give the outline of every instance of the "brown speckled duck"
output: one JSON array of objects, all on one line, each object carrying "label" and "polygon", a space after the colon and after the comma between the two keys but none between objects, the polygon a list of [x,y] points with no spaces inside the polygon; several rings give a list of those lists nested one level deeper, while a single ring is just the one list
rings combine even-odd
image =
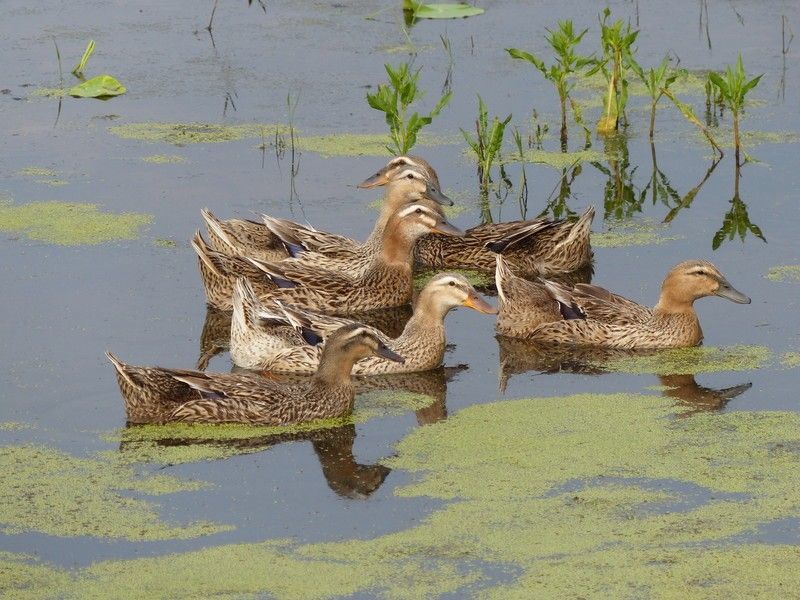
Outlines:
[{"label": "brown speckled duck", "polygon": [[462,239],[445,242],[426,235],[419,241],[415,250],[415,258],[419,263],[433,268],[491,270],[495,267],[495,253],[502,254],[517,272],[541,275],[552,275],[571,272],[591,265],[593,255],[590,245],[590,231],[595,212],[593,207],[589,207],[578,219],[553,220],[544,218],[522,221],[484,224],[466,230]]},{"label": "brown speckled duck", "polygon": [[[212,249],[229,254],[248,256],[263,261],[278,261],[303,251],[312,251],[346,259],[356,253],[362,244],[352,239],[287,220],[273,218],[265,215],[263,222],[240,219],[219,220],[206,208],[201,213],[205,221]],[[408,166],[421,173],[423,180],[428,182],[434,194],[441,190],[436,172],[423,158],[408,155],[396,157],[388,162],[380,171],[360,184],[359,188],[371,188],[388,184]],[[401,195],[387,191],[382,208],[383,219],[379,219],[372,237],[378,237],[386,220],[398,207],[407,202]],[[452,205],[452,201],[442,194],[437,200],[445,204]],[[280,238],[275,232],[280,232],[286,240]]]},{"label": "brown speckled duck", "polygon": [[[234,297],[234,316],[231,332],[231,357],[237,366],[277,373],[314,373],[320,360],[320,348],[315,345],[319,337],[323,338],[352,320],[316,313],[282,305],[272,312],[261,305],[247,281],[239,279]],[[402,333],[395,339],[387,339],[379,332],[375,332],[392,350],[406,358],[405,363],[397,363],[378,357],[368,357],[356,363],[353,370],[354,375],[365,375],[424,371],[438,367],[443,360],[446,343],[444,320],[447,314],[458,306],[465,306],[486,314],[495,314],[496,310],[483,299],[463,276],[445,273],[433,277],[416,299],[413,314]],[[283,327],[274,327],[281,322],[279,312],[284,314],[283,324],[291,324],[296,330],[294,339],[288,338]]]},{"label": "brown speckled duck", "polygon": [[412,252],[414,244],[420,236],[432,232],[453,236],[464,234],[447,222],[439,211],[436,203],[426,199],[398,209],[389,219],[382,235],[380,248],[364,271],[356,276],[336,270],[330,270],[292,261],[267,263],[244,257],[226,255],[207,248],[198,234],[191,243],[198,255],[201,273],[209,305],[230,310],[234,282],[237,277],[247,277],[261,300],[275,300],[332,314],[344,314],[405,305],[412,299]]},{"label": "brown speckled duck", "polygon": [[676,265],[667,275],[663,283],[659,300],[654,308],[646,307],[594,285],[580,284],[570,288],[548,281],[531,282],[514,275],[502,257],[496,258],[496,282],[499,298],[497,332],[503,335],[553,343],[600,346],[625,349],[668,348],[695,346],[701,342],[703,335],[693,304],[699,298],[715,295],[743,304],[750,303],[750,299],[734,288],[714,265],[704,260],[689,260]]},{"label": "brown speckled duck", "polygon": [[242,423],[264,425],[283,425],[344,416],[352,411],[355,392],[351,377],[352,367],[358,360],[373,355],[400,362],[404,359],[392,351],[371,331],[359,325],[346,325],[330,336],[325,344],[316,373],[306,382],[290,385],[281,384],[254,374],[213,374],[196,371],[138,367],[125,364],[110,353],[106,354],[115,367],[129,422]]}]

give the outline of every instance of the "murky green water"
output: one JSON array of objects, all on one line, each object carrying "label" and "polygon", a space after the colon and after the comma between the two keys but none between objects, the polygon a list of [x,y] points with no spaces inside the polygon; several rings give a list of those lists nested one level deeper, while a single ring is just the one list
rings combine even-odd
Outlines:
[{"label": "murky green water", "polygon": [[[465,20],[419,22],[404,36],[399,3],[269,3],[266,13],[244,2],[219,2],[212,36],[205,30],[212,4],[147,2],[112,4],[84,0],[52,7],[11,0],[0,5],[0,48],[3,58],[0,122],[6,151],[0,154],[0,283],[3,293],[0,441],[0,590],[6,597],[181,597],[593,597],[782,596],[797,586],[800,443],[798,436],[798,243],[798,48],[781,53],[781,15],[793,29],[800,27],[800,11],[794,2],[612,2],[612,11],[640,28],[639,61],[649,67],[669,50],[692,75],[675,90],[730,145],[730,115],[706,114],[700,76],[743,56],[749,73],[765,73],[742,122],[749,162],[736,183],[732,151],[717,165],[702,137],[662,99],[653,148],[647,138],[647,103],[632,87],[627,134],[584,150],[582,133],[573,126],[567,158],[557,153],[557,97],[531,66],[507,58],[506,46],[546,54],[543,29],[566,17],[591,28],[583,48],[597,45],[596,8],[577,2],[487,2],[485,15]],[[714,297],[698,302],[707,348],[638,359],[545,351],[494,336],[492,318],[466,310],[449,315],[447,368],[418,376],[376,381],[359,398],[354,418],[308,430],[161,427],[127,428],[107,348],[128,362],[228,371],[225,316],[207,309],[189,238],[200,225],[199,209],[206,206],[222,217],[276,214],[361,238],[373,227],[375,194],[354,187],[385,162],[384,117],[367,106],[363,94],[384,80],[383,63],[403,61],[413,47],[430,103],[449,81],[455,96],[415,149],[435,165],[446,193],[458,201],[454,222],[466,228],[481,219],[475,172],[458,129],[473,130],[477,92],[499,117],[511,113],[525,140],[546,122],[550,132],[526,152],[527,203],[519,201],[521,164],[511,160],[505,169],[512,187],[490,195],[494,220],[596,209],[594,282],[644,302],[654,302],[668,267],[687,258],[710,258],[754,303],[741,307]],[[90,37],[97,45],[86,74],[114,74],[129,91],[107,102],[61,96]],[[588,123],[598,119],[600,91],[593,80],[575,88]],[[746,237],[718,234],[726,220],[742,227]],[[454,56],[451,66],[439,35],[449,38]],[[296,135],[294,162],[287,130],[290,120]],[[61,82],[53,39],[63,57]],[[291,116],[286,94],[299,99]]]}]

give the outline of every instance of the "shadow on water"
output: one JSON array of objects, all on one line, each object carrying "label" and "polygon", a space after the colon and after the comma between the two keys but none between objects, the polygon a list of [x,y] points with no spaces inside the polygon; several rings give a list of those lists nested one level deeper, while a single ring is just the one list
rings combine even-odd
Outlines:
[{"label": "shadow on water", "polygon": [[[658,351],[638,351],[532,343],[528,341],[496,335],[499,348],[499,390],[504,393],[512,376],[530,372],[547,373],[568,372],[595,376],[607,373],[602,364],[612,360],[655,355]],[[658,374],[658,378],[662,395],[676,400],[678,404],[688,408],[682,415],[721,410],[732,399],[738,396],[752,387],[750,382],[719,389],[702,386],[696,382],[694,374]]]}]

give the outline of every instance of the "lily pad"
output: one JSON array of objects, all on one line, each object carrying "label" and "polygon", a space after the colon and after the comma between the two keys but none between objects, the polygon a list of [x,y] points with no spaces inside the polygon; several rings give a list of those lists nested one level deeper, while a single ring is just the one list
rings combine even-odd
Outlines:
[{"label": "lily pad", "polygon": [[120,95],[126,93],[127,89],[114,77],[107,75],[99,75],[88,80],[69,89],[68,94],[75,97],[98,98],[105,98]]},{"label": "lily pad", "polygon": [[464,18],[483,14],[486,10],[464,3],[446,3],[424,4],[410,0],[404,0],[403,8],[412,12],[417,19],[449,19]]}]

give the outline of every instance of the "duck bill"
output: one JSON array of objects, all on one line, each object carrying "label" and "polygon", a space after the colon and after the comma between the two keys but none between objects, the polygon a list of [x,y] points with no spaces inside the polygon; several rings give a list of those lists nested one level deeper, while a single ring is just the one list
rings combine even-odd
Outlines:
[{"label": "duck bill", "polygon": [[453,206],[454,202],[447,196],[439,190],[435,188],[428,184],[426,191],[426,195],[432,200],[442,205],[449,206]]},{"label": "duck bill", "polygon": [[389,180],[387,174],[387,169],[383,169],[376,173],[359,184],[357,187],[363,189],[370,189],[376,187],[382,186],[387,184]]},{"label": "duck bill", "polygon": [[401,363],[405,363],[405,358],[394,352],[387,347],[382,345],[375,351],[376,355],[391,361]]},{"label": "duck bill", "polygon": [[446,221],[441,222],[436,224],[431,230],[432,232],[447,235],[459,237],[464,237],[465,233],[461,230],[452,225]]},{"label": "duck bill", "polygon": [[719,287],[715,294],[718,296],[740,304],[747,304],[751,303],[751,299],[747,296],[735,289],[725,278],[720,281]]},{"label": "duck bill", "polygon": [[488,304],[480,295],[476,294],[469,296],[463,303],[464,306],[485,314],[497,314],[497,309]]}]

